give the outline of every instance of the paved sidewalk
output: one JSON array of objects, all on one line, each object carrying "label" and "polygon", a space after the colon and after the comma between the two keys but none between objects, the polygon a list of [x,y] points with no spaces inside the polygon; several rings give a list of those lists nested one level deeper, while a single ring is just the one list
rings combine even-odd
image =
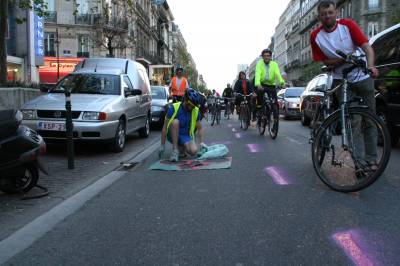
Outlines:
[{"label": "paved sidewalk", "polygon": [[[119,166],[121,162],[125,162],[134,157],[139,153],[159,140],[160,131],[152,131],[150,137],[145,139],[140,138],[135,135],[128,137],[124,152],[120,153],[112,153],[106,149],[105,145],[96,143],[75,143],[75,169],[69,170],[67,166],[66,149],[64,144],[60,143],[49,143],[47,146],[47,154],[41,160],[49,174],[49,177],[40,172],[39,184],[49,189],[50,193],[48,196],[39,199],[27,200],[21,200],[21,195],[11,195],[0,193],[0,240],[7,236],[42,213],[48,210],[54,206],[110,172]],[[29,194],[29,195],[42,192],[35,187]]]}]

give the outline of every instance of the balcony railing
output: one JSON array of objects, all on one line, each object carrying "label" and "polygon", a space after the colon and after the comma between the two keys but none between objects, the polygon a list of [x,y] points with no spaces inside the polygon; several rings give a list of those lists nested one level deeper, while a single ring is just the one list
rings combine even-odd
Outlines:
[{"label": "balcony railing", "polygon": [[159,62],[158,58],[159,57],[155,55],[150,53],[150,52],[146,50],[142,47],[138,47],[136,53],[136,58],[138,58],[142,57],[147,60],[151,62],[153,64],[155,64]]},{"label": "balcony railing", "polygon": [[46,11],[45,22],[48,23],[57,23],[57,12],[55,11]]},{"label": "balcony railing", "polygon": [[136,1],[136,8],[138,12],[146,22],[148,24],[150,24],[150,20],[149,16],[144,10],[138,1],[137,3]]},{"label": "balcony railing", "polygon": [[116,17],[110,18],[102,16],[99,15],[98,17],[94,17],[93,22],[94,20],[94,24],[95,24],[107,27],[113,29],[117,29],[128,30],[128,20],[125,18],[120,18]]},{"label": "balcony railing", "polygon": [[98,19],[102,16],[99,14],[79,14],[75,15],[75,24],[93,25],[95,24],[95,21],[100,20]]}]

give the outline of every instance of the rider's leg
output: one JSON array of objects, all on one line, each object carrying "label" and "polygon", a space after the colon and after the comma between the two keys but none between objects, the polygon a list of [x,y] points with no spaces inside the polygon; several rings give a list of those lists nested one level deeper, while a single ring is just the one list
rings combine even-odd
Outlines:
[{"label": "rider's leg", "polygon": [[179,127],[179,121],[178,119],[174,119],[171,124],[170,127],[169,131],[173,147],[173,150],[177,150],[178,149],[178,145]]},{"label": "rider's leg", "polygon": [[193,140],[186,142],[184,145],[187,152],[188,153],[192,156],[195,156],[197,154],[198,148],[194,140]]},{"label": "rider's leg", "polygon": [[[370,120],[365,121],[363,126],[364,130],[363,134],[363,138],[365,153],[365,160],[371,164],[375,164],[377,159],[377,151],[378,133],[375,124]],[[361,81],[356,83],[351,84],[350,91],[363,99],[363,105],[367,105],[370,111],[374,113],[376,112],[375,107],[375,98],[374,81],[370,78]]]}]

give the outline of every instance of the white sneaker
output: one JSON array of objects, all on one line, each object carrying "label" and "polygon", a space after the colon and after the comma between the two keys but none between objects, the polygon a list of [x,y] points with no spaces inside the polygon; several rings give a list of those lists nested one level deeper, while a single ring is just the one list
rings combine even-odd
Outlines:
[{"label": "white sneaker", "polygon": [[179,152],[177,150],[173,150],[171,154],[170,161],[173,162],[178,162],[179,160]]}]

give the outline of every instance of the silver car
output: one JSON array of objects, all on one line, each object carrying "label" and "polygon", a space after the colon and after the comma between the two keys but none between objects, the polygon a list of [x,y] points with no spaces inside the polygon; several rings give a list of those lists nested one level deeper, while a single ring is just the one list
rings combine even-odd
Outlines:
[{"label": "silver car", "polygon": [[[110,58],[99,60],[94,69],[88,64],[62,79],[48,94],[39,97],[25,104],[21,110],[24,117],[23,123],[35,130],[46,139],[66,139],[65,114],[65,90],[71,91],[72,116],[73,120],[73,138],[84,140],[98,140],[107,141],[113,151],[119,152],[123,150],[127,134],[137,131],[141,137],[148,137],[151,118],[151,98],[150,87],[145,68],[141,65],[130,60]],[[115,60],[115,67],[110,67],[110,60]],[[102,60],[106,60],[105,67],[101,67]]]},{"label": "silver car", "polygon": [[293,117],[299,117],[301,116],[300,109],[300,96],[303,92],[304,91],[304,87],[290,87],[288,88],[282,89],[277,93],[280,113],[283,114],[285,119],[287,119]]}]

